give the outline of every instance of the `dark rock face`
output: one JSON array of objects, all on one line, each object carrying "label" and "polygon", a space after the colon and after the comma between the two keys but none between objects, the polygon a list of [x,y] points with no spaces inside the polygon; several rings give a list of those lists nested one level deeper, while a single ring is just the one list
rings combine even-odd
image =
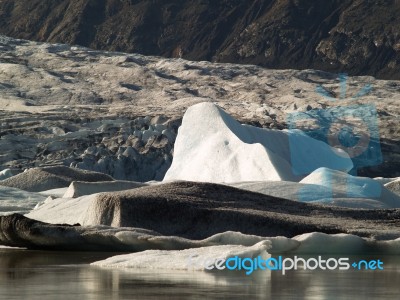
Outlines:
[{"label": "dark rock face", "polygon": [[367,74],[383,78],[400,79],[400,2],[395,0],[366,1],[362,0],[335,0],[317,1],[305,0],[261,1],[231,0],[213,1],[191,0],[187,1],[171,0],[155,0],[151,1],[131,0],[73,0],[41,1],[5,0],[0,2],[0,32],[13,37],[43,41],[77,44],[94,48],[172,57],[181,57],[192,60],[208,60],[222,62],[235,62],[256,64],[272,68],[312,68],[335,72],[343,71],[353,74]]}]

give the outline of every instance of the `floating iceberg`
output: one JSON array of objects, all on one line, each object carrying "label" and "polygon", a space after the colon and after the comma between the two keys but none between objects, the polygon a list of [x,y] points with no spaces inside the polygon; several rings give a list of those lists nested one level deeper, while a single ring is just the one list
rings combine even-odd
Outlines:
[{"label": "floating iceberg", "polygon": [[[236,231],[259,236],[283,236],[290,237],[309,232],[342,233],[349,233],[365,237],[396,236],[400,232],[393,222],[387,222],[388,216],[385,210],[370,210],[350,209],[306,203],[279,198],[219,184],[192,182],[171,182],[118,192],[94,194],[73,199],[56,199],[48,202],[26,215],[27,217],[44,222],[56,224],[74,224],[78,223],[84,226],[92,226],[103,225],[117,227],[129,227],[142,228],[155,231],[167,236],[178,236],[194,239],[202,239],[221,232],[230,231]],[[392,214],[393,221],[398,219],[398,214]]]},{"label": "floating iceberg", "polygon": [[320,204],[352,208],[369,209],[379,209],[390,208],[390,206],[378,200],[363,198],[349,198],[349,197],[346,191],[334,189],[331,187],[315,184],[309,184],[284,181],[275,181],[277,182],[268,181],[266,182],[248,182],[230,183],[226,185],[263,194],[295,201],[307,202],[311,203],[312,202]]},{"label": "floating iceberg", "polygon": [[[205,259],[227,259],[231,257],[251,258],[260,256],[266,258],[270,256],[267,251],[270,247],[270,242],[267,239],[252,246],[230,245],[211,246],[207,247],[195,248],[176,251],[149,250],[143,252],[124,255],[120,255],[108,258],[104,260],[93,263],[90,265],[103,267],[122,268],[152,269],[177,270],[205,270],[204,265],[195,262],[195,258]],[[190,258],[193,257],[193,264],[190,263]]]},{"label": "floating iceberg", "polygon": [[397,178],[397,179],[385,184],[385,187],[391,191],[399,195],[400,195],[400,178]]},{"label": "floating iceberg", "polygon": [[[218,261],[227,261],[233,258],[240,258],[248,261],[241,266],[245,272],[256,270],[252,261],[259,258],[266,260],[271,257],[271,254],[298,255],[323,255],[336,254],[348,255],[372,253],[375,251],[382,253],[399,254],[399,249],[400,239],[389,241],[372,241],[363,239],[357,236],[344,234],[330,235],[319,233],[309,233],[289,239],[281,240],[280,244],[296,242],[296,246],[285,252],[280,251],[274,247],[274,238],[265,238],[251,246],[237,245],[221,245],[211,246],[181,250],[150,250],[138,253],[114,256],[90,265],[109,268],[122,268],[162,270],[217,271]],[[227,269],[223,265],[222,269]],[[234,233],[225,233],[227,235]]]},{"label": "floating iceberg", "polygon": [[147,184],[137,182],[127,181],[121,181],[99,182],[93,182],[73,181],[68,188],[62,198],[75,198],[87,195],[104,192],[121,191],[146,186]]},{"label": "floating iceberg", "polygon": [[[319,168],[299,182],[307,185],[299,190],[299,201],[319,201],[323,202],[334,203],[335,198],[342,198],[342,201],[352,202],[352,198],[356,198],[359,206],[361,207],[366,203],[361,200],[364,199],[369,199],[367,203],[372,203],[373,199],[381,203],[381,208],[400,208],[400,197],[387,189],[378,181],[370,178],[353,176],[343,172],[326,168]],[[314,191],[318,191],[320,187],[324,187],[326,192],[325,197],[321,197],[320,199],[312,198]],[[377,203],[378,206],[374,208],[379,208],[379,203]]]},{"label": "floating iceberg", "polygon": [[[290,161],[295,159],[310,167],[310,172],[320,167],[326,167],[346,171],[352,170],[353,166],[351,159],[341,150],[335,149],[324,143],[311,138],[297,130],[291,131],[268,130],[240,124],[216,105],[209,103],[200,103],[189,108],[185,114],[175,144],[173,162],[164,179],[165,180],[187,180],[219,183],[226,182],[257,181],[298,181],[302,179],[301,170],[295,170]],[[295,149],[289,147],[289,135],[291,142],[295,141]]]},{"label": "floating iceberg", "polygon": [[61,166],[56,166],[52,167],[45,167],[28,169],[24,172],[4,180],[0,181],[0,185],[17,188],[27,191],[34,192],[39,192],[59,188],[68,187],[71,182],[76,181],[88,181],[92,182],[105,181],[113,181],[114,179],[106,174]]},{"label": "floating iceberg", "polygon": [[[194,249],[186,252],[193,254],[197,251],[212,252],[221,254],[230,254],[238,250],[248,254],[263,251],[273,255],[296,254],[358,254],[379,253],[400,254],[400,233],[383,231],[382,239],[370,238],[364,238],[349,234],[329,234],[318,232],[311,232],[292,237],[274,236],[275,237],[252,235],[229,231],[219,233],[203,239],[193,239],[170,235],[163,235],[158,232],[142,228],[124,227],[117,228],[108,226],[86,226],[59,224],[50,224],[30,219],[18,214],[7,216],[0,216],[0,245],[12,247],[22,247],[34,249],[72,250],[110,251],[135,252],[149,250],[167,250],[172,252],[165,253],[165,257],[177,254],[177,250]],[[131,258],[142,257],[142,254],[132,254],[126,258]],[[227,246],[220,248],[212,248],[217,246]],[[143,254],[154,253],[148,252]]]}]

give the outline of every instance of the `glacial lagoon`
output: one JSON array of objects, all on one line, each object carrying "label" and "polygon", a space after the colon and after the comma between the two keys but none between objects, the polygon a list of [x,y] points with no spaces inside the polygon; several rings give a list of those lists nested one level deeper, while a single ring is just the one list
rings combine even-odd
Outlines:
[{"label": "glacial lagoon", "polygon": [[277,271],[256,271],[250,277],[239,271],[235,272],[171,271],[131,269],[106,269],[92,266],[88,264],[117,254],[113,253],[35,251],[20,249],[0,249],[0,299],[75,299],[214,299],[396,299],[400,291],[400,258],[395,256],[351,257],[352,260],[365,259],[381,259],[384,263],[384,270],[366,271],[353,270],[343,271],[289,271],[285,276]]}]

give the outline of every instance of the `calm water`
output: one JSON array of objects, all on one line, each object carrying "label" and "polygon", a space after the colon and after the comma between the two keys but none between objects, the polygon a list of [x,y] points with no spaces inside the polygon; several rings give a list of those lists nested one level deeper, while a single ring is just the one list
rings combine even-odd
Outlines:
[{"label": "calm water", "polygon": [[71,253],[0,249],[0,299],[110,299],[272,299],[398,299],[400,291],[400,259],[396,257],[378,257],[385,262],[385,271],[293,271],[284,276],[277,272],[258,272],[250,276],[230,272],[214,274],[202,272],[177,272],[163,271],[154,272],[119,270],[114,269],[108,270],[89,266],[88,263],[108,257],[114,254],[106,253]]}]

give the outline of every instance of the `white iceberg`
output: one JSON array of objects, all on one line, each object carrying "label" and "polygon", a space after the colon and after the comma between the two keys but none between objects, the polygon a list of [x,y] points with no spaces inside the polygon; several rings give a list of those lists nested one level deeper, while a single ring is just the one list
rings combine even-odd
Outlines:
[{"label": "white iceberg", "polygon": [[385,187],[386,188],[399,195],[400,195],[400,178],[396,178],[395,180],[389,182],[384,185]]},{"label": "white iceberg", "polygon": [[[376,203],[376,208],[400,208],[400,196],[397,195],[385,188],[380,182],[370,178],[353,176],[343,172],[326,168],[319,168],[299,182],[307,185],[298,192],[302,201],[309,201],[314,199],[307,199],[308,195],[312,194],[314,190],[318,190],[314,186],[321,186],[327,189],[327,193],[325,197],[317,201],[332,203],[337,198],[342,198],[341,202],[351,202],[353,198],[357,199],[360,207],[370,204],[374,209],[373,200],[380,202],[381,207],[379,207],[379,203]],[[336,193],[342,196],[337,197]],[[366,202],[361,199],[367,199]]]},{"label": "white iceberg", "polygon": [[105,182],[94,182],[74,181],[70,184],[68,188],[63,195],[62,198],[75,198],[87,195],[103,192],[107,192],[120,191],[147,186],[147,184],[138,182],[128,181],[119,181],[115,181]]},{"label": "white iceberg", "polygon": [[[283,255],[287,256],[294,255],[313,255],[318,256],[325,255],[341,255],[346,258],[350,255],[371,253],[378,252],[378,253],[399,254],[399,247],[400,239],[385,241],[376,241],[362,238],[354,235],[344,234],[336,234],[332,235],[316,232],[300,235],[291,239],[282,237],[269,238],[267,237],[257,237],[254,245],[249,245],[245,242],[243,245],[238,244],[238,233],[230,232],[219,234],[228,240],[231,235],[235,237],[235,244],[226,244],[222,243],[218,245],[208,246],[206,241],[215,238],[211,237],[198,243],[199,247],[181,250],[149,250],[141,252],[114,256],[91,264],[93,266],[113,268],[161,270],[213,271],[223,270],[217,268],[219,260],[227,261],[228,259],[237,257],[243,259],[253,260],[259,257],[265,260],[278,255]],[[247,240],[247,238],[244,234],[242,239]],[[244,269],[244,271],[249,271],[249,269]]]},{"label": "white iceberg", "polygon": [[[185,114],[175,144],[173,162],[164,179],[165,180],[184,180],[220,183],[225,182],[258,181],[300,181],[304,176],[305,165],[310,172],[320,167],[327,167],[344,171],[350,171],[353,167],[352,161],[343,151],[335,149],[320,141],[311,138],[299,131],[284,131],[263,129],[240,124],[216,105],[211,103],[200,103],[189,108]],[[296,166],[290,163],[293,159],[297,162]],[[290,145],[295,145],[295,149],[291,148]]]},{"label": "white iceberg", "polygon": [[171,251],[163,250],[149,250],[137,253],[115,256],[91,264],[95,266],[119,268],[161,269],[174,270],[205,270],[204,265],[196,261],[196,257],[202,259],[226,259],[230,257],[236,256],[244,258],[249,257],[255,257],[259,256],[266,257],[270,255],[266,252],[270,246],[270,242],[266,240],[258,243],[252,246],[230,245],[222,245]]}]

